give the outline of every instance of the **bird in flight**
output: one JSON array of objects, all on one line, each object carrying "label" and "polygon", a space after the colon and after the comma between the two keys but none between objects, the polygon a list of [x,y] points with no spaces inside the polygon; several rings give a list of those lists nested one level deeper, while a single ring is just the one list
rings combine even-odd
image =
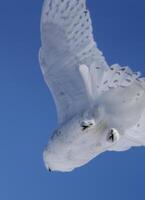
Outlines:
[{"label": "bird in flight", "polygon": [[69,172],[76,168],[84,165],[101,153],[107,151],[124,151],[134,146],[145,146],[145,78],[141,77],[139,72],[134,72],[127,66],[123,67],[118,64],[108,65],[102,53],[98,48],[93,36],[92,26],[89,12],[86,6],[86,0],[45,0],[42,8],[41,27],[41,47],[39,53],[39,59],[41,68],[45,81],[49,88],[56,104],[58,119],[58,127],[53,133],[43,154],[45,165],[49,171],[54,171]]}]

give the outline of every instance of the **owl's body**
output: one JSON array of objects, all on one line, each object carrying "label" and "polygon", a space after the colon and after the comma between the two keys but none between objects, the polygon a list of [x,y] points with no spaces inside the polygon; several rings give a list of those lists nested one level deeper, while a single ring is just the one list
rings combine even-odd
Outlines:
[{"label": "owl's body", "polygon": [[60,171],[70,171],[77,167],[83,165],[102,152],[108,150],[123,151],[128,149],[132,146],[138,146],[145,145],[145,83],[144,78],[140,78],[140,73],[135,73],[128,67],[121,67],[117,64],[109,67],[102,54],[97,47],[93,38],[91,22],[88,10],[86,9],[85,0],[45,0],[42,12],[41,26],[42,44],[40,51],[40,64],[46,82],[54,98],[57,107],[59,127],[50,140],[44,154],[44,160],[47,168]]}]

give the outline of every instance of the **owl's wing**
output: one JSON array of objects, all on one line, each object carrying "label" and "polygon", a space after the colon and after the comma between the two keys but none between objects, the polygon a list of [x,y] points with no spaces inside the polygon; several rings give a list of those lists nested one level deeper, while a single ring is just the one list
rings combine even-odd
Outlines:
[{"label": "owl's wing", "polygon": [[59,124],[63,123],[77,113],[84,109],[89,103],[89,87],[90,75],[88,68],[86,66],[91,66],[94,62],[96,67],[104,69],[108,67],[103,56],[101,52],[97,49],[96,44],[93,38],[91,21],[88,10],[86,9],[85,0],[45,0],[42,11],[41,26],[41,36],[42,46],[40,50],[39,57],[41,68],[46,82],[54,98],[56,104],[58,115]]}]

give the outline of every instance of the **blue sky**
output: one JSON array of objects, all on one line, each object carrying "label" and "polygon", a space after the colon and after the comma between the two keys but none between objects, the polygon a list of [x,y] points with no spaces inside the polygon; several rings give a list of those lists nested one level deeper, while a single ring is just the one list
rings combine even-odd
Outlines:
[{"label": "blue sky", "polygon": [[[99,156],[87,165],[72,172],[67,174],[59,173],[49,173],[45,170],[42,159],[42,154],[44,147],[47,143],[49,134],[56,128],[56,112],[54,103],[52,97],[43,80],[40,70],[38,60],[38,50],[40,46],[40,38],[39,25],[42,0],[33,1],[12,0],[14,1],[0,1],[0,50],[1,54],[0,63],[0,200],[40,200],[44,199],[57,200],[81,200],[79,199],[88,200],[130,200],[145,199],[145,148],[132,149],[126,152],[118,153],[113,152],[105,153]],[[90,10],[93,22],[95,38],[99,47],[103,51],[109,65],[117,62],[123,65],[128,65],[135,70],[140,70],[145,76],[145,11],[145,0],[108,0],[88,0],[88,6]]]}]

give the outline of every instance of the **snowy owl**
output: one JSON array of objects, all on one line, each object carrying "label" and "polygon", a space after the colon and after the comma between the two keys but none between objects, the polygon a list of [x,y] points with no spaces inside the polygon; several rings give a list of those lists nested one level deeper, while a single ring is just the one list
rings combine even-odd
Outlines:
[{"label": "snowy owl", "polygon": [[101,52],[97,47],[93,37],[91,21],[89,13],[87,9],[85,0],[45,0],[42,11],[41,24],[41,46],[39,54],[40,65],[45,80],[52,94],[57,108],[58,120],[58,127],[50,138],[47,146],[43,154],[45,165],[49,171],[55,171],[68,172],[87,163],[101,153],[105,151],[124,151],[134,146],[141,146],[145,145],[145,79],[140,77],[140,73],[135,73],[128,66],[122,67],[117,64],[109,66]]}]

